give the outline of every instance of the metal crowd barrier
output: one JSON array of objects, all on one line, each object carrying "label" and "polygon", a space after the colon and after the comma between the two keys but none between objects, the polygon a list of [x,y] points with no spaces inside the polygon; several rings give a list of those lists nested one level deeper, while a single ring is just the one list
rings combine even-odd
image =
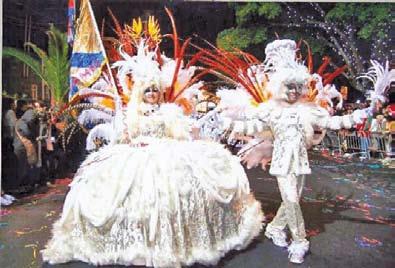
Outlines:
[{"label": "metal crowd barrier", "polygon": [[392,137],[391,133],[374,132],[370,132],[368,136],[364,137],[354,130],[353,132],[342,130],[337,131],[327,131],[326,135],[321,144],[324,147],[331,149],[340,153],[349,153],[353,155],[358,155],[366,157],[376,157],[380,158],[393,157],[395,154],[392,150]]}]

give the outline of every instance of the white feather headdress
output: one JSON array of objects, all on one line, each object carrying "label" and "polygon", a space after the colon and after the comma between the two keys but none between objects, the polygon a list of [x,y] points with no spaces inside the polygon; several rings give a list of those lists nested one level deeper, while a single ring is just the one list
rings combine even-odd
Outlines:
[{"label": "white feather headdress", "polygon": [[[265,49],[266,57],[264,63],[265,69],[268,73],[269,79],[268,88],[274,98],[283,98],[285,93],[281,91],[282,83],[290,83],[288,82],[306,84],[310,76],[307,66],[296,60],[297,47],[295,41],[287,39],[284,40],[276,40],[268,44]],[[307,86],[306,91],[301,94],[307,93]]]},{"label": "white feather headdress", "polygon": [[281,40],[276,40],[268,44],[265,49],[265,53],[266,57],[264,63],[266,73],[267,72],[272,72],[276,71],[276,69],[285,67],[290,65],[294,65],[295,63],[297,47],[295,41],[287,39]]},{"label": "white feather headdress", "polygon": [[139,91],[143,90],[148,87],[154,85],[160,88],[160,82],[161,72],[159,68],[159,63],[155,59],[155,52],[149,51],[147,45],[146,47],[143,39],[138,46],[137,55],[131,57],[126,53],[120,49],[120,54],[124,60],[118,61],[111,66],[114,68],[118,68],[118,78],[124,92],[128,92],[129,90],[126,83],[126,79],[127,75],[132,75],[133,85],[133,91]]}]

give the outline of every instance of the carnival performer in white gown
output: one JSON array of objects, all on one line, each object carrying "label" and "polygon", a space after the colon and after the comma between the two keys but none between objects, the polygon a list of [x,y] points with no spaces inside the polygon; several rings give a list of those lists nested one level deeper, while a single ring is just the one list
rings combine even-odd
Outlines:
[{"label": "carnival performer in white gown", "polygon": [[[183,265],[191,265],[197,262],[208,265],[216,264],[225,253],[231,250],[245,248],[261,230],[263,218],[260,203],[256,201],[250,191],[248,179],[238,158],[225,149],[220,144],[208,141],[192,140],[190,136],[191,123],[179,107],[171,103],[162,103],[164,91],[161,87],[160,80],[161,73],[158,62],[154,60],[155,53],[144,51],[140,48],[137,56],[126,57],[122,64],[118,64],[118,74],[130,74],[133,78],[133,87],[125,117],[116,119],[113,124],[116,135],[115,142],[89,155],[77,171],[66,198],[61,217],[53,226],[53,236],[42,252],[44,261],[54,264],[78,260],[97,265],[119,264],[124,265],[141,265],[159,267],[179,267]],[[122,116],[122,112],[115,116]]]}]

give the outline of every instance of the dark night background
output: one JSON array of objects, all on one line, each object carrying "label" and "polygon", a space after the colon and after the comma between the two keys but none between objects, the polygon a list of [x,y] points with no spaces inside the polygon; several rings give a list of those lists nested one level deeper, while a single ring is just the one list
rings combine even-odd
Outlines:
[{"label": "dark night background", "polygon": [[[206,39],[214,44],[218,33],[225,29],[232,27],[236,25],[234,10],[225,2],[200,1],[196,2],[147,0],[91,0],[92,5],[99,28],[105,19],[105,36],[114,36],[112,29],[112,21],[107,10],[109,6],[121,23],[126,22],[130,23],[132,19],[140,16],[144,19],[153,14],[159,20],[162,34],[171,32],[170,21],[164,9],[165,5],[171,9],[175,18],[179,36],[183,38],[194,36],[193,43],[203,44],[202,38]],[[66,32],[67,16],[67,8],[68,0],[3,0],[3,46],[16,47],[22,49],[25,42],[25,28],[31,19],[31,32],[30,41],[42,48],[46,49],[47,39],[45,32],[49,27],[49,22]],[[41,88],[41,82],[30,70],[28,75],[23,75],[23,65],[14,59],[3,59],[2,90],[12,95],[16,93],[25,93],[30,96],[32,82],[36,84]],[[172,46],[169,39],[164,39],[162,49],[170,56]],[[363,99],[362,94],[354,90],[350,90],[349,100]],[[334,82],[339,85],[343,84],[347,85],[347,80],[339,76]],[[76,11],[78,15],[79,0],[76,0]],[[318,64],[322,61],[318,58],[314,62]],[[268,41],[275,38],[274,32],[272,37]]]},{"label": "dark night background", "polygon": [[[143,19],[153,14],[159,21],[162,34],[171,32],[170,21],[164,9],[165,5],[171,9],[175,18],[179,36],[183,37],[195,34],[214,43],[218,33],[224,29],[231,27],[234,22],[234,13],[227,3],[221,2],[197,2],[142,0],[92,0],[91,2],[99,27],[105,19],[105,35],[113,36],[112,21],[107,10],[107,6],[111,9],[120,22],[129,22],[140,15]],[[51,23],[66,32],[67,18],[67,0],[47,0],[43,1],[31,0],[3,0],[3,46],[15,47],[22,49],[25,42],[25,22],[31,20],[31,34],[30,41],[45,49],[47,42],[47,37],[45,33]],[[40,87],[42,82],[30,71],[28,76],[23,77],[23,71],[22,64],[13,59],[6,58],[2,60],[3,68],[3,90],[10,94],[23,93],[30,94],[31,83],[36,83]],[[164,49],[168,55],[173,51],[166,49],[170,46],[169,40],[164,40]],[[78,15],[78,6],[80,1],[76,1]]]}]

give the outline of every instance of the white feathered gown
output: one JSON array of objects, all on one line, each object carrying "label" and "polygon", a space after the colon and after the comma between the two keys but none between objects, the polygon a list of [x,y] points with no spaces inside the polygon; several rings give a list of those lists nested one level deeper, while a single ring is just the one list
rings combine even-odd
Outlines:
[{"label": "white feathered gown", "polygon": [[219,144],[202,141],[192,141],[175,139],[168,130],[168,126],[182,117],[167,114],[165,120],[159,111],[156,116],[149,116],[143,121],[139,136],[134,139],[132,144],[121,144],[111,145],[89,155],[78,170],[66,199],[61,217],[53,226],[53,236],[42,253],[44,260],[52,264],[78,260],[97,265],[119,264],[126,265],[142,265],[158,267],[178,267],[182,265],[191,265],[196,262],[207,264],[216,264],[225,253],[233,249],[243,249],[260,233],[263,217],[260,205],[254,198],[250,192],[248,180],[239,160]]}]

